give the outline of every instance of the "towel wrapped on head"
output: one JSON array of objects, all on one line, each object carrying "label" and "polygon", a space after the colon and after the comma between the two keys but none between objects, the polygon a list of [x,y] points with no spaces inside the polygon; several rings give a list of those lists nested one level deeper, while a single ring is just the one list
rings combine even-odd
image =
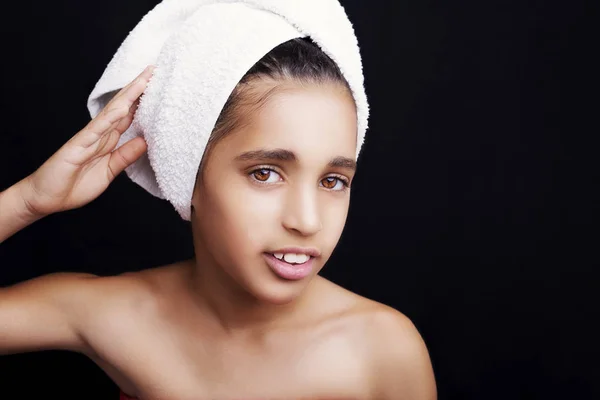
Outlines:
[{"label": "towel wrapped on head", "polygon": [[338,0],[164,0],[148,13],[129,34],[117,51],[89,96],[88,109],[93,118],[101,111],[115,93],[136,77],[146,66],[152,64],[157,67],[141,99],[132,124],[122,136],[117,147],[137,136],[143,136],[148,146],[148,152],[125,170],[129,178],[153,195],[169,201],[184,220],[191,220],[191,202],[197,172],[209,138],[224,105],[239,81],[252,66],[273,48],[294,38],[309,37],[338,65],[351,90],[357,109],[357,159],[363,143],[367,126],[369,109],[365,92],[361,58],[357,41],[352,25]]}]

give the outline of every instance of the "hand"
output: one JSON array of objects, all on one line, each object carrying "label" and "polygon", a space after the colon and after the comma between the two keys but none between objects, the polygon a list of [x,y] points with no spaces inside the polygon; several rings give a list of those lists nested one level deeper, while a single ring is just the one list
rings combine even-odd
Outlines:
[{"label": "hand", "polygon": [[115,150],[120,137],[131,124],[141,95],[144,91],[155,67],[149,66],[133,81],[121,90],[88,125],[76,134],[32,174],[22,181],[21,194],[29,212],[38,217],[83,206],[96,199],[121,172],[139,158],[147,149],[145,141],[142,137],[134,138]]}]

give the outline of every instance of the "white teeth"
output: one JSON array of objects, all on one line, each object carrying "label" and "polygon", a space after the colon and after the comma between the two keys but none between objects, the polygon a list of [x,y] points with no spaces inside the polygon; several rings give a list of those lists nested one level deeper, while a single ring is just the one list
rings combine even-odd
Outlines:
[{"label": "white teeth", "polygon": [[288,253],[289,254],[285,254],[283,258],[286,262],[291,263],[296,263],[297,254],[296,256],[296,254]]},{"label": "white teeth", "polygon": [[309,260],[311,256],[304,254],[301,255],[297,255],[296,262],[299,263],[303,263]]},{"label": "white teeth", "polygon": [[310,256],[303,254],[285,253],[287,254],[281,253],[273,253],[274,256],[280,260],[283,260],[289,263],[292,263],[301,264],[309,260]]},{"label": "white teeth", "polygon": [[289,254],[285,254],[283,258],[286,262],[291,263],[295,263],[300,264],[305,262],[310,258],[308,255],[302,254],[297,254],[287,253]]}]

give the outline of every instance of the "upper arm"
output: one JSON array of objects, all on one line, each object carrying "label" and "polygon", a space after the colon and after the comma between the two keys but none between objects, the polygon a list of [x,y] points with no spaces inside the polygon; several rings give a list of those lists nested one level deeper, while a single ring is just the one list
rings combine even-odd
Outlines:
[{"label": "upper arm", "polygon": [[87,299],[87,291],[96,276],[90,274],[68,273],[53,273],[36,278],[8,287],[0,288],[0,354],[7,354],[52,349],[58,349],[78,351],[83,351],[87,348],[79,330],[79,324],[86,313],[90,311]]},{"label": "upper arm", "polygon": [[395,310],[386,310],[380,312],[374,325],[376,329],[373,353],[373,386],[375,393],[374,399],[382,400],[437,400],[437,391],[434,374],[427,347],[417,329],[409,318]]}]

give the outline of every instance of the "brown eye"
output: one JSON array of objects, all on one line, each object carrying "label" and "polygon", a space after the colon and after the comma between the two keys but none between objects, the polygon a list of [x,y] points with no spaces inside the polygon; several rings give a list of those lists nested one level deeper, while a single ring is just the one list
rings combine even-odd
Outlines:
[{"label": "brown eye", "polygon": [[[349,183],[346,179],[339,177],[333,176],[331,176],[326,178],[322,181],[325,188],[332,191],[339,191],[343,192],[348,190],[349,188]],[[340,187],[336,189],[337,183],[341,184]]]},{"label": "brown eye", "polygon": [[326,187],[328,189],[333,189],[339,179],[334,177],[329,177],[324,179],[324,187]]},{"label": "brown eye", "polygon": [[258,180],[261,181],[265,181],[269,178],[270,174],[271,171],[266,169],[260,169],[253,172],[253,176]]},{"label": "brown eye", "polygon": [[249,172],[248,176],[250,176],[253,181],[263,184],[268,184],[275,183],[279,181],[278,176],[280,175],[276,171],[270,168],[260,168]]}]

